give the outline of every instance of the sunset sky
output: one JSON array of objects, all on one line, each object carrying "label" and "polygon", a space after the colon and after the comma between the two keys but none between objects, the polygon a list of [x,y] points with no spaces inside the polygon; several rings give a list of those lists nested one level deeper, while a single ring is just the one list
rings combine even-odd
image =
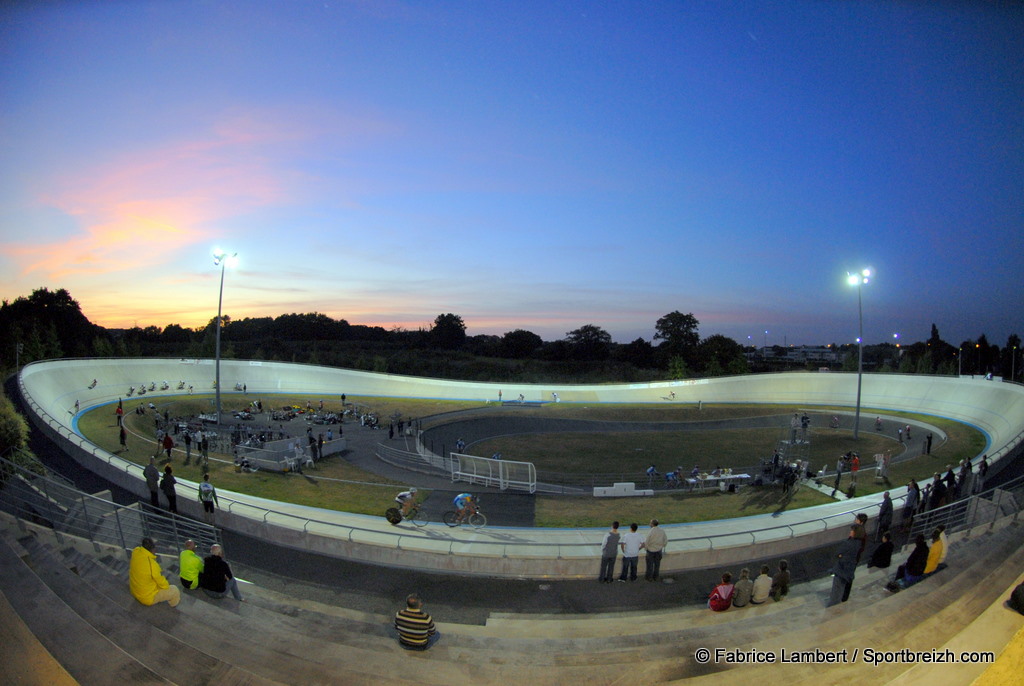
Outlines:
[{"label": "sunset sky", "polygon": [[627,3],[353,0],[3,2],[0,16],[0,297],[10,300],[42,286],[68,289],[91,320],[108,327],[202,325],[216,314],[219,271],[209,255],[217,245],[239,254],[239,265],[225,274],[224,313],[234,318],[317,311],[355,323],[420,329],[447,311],[463,316],[470,335],[528,329],[551,341],[592,322],[621,342],[653,337],[655,320],[674,309],[695,314],[703,336],[719,333],[757,345],[850,342],[857,336],[857,296],[845,273],[870,265],[878,276],[863,289],[865,341],[927,339],[933,321],[952,344],[984,334],[1000,345],[1021,327],[1024,235],[1024,4],[987,2],[689,1]]}]

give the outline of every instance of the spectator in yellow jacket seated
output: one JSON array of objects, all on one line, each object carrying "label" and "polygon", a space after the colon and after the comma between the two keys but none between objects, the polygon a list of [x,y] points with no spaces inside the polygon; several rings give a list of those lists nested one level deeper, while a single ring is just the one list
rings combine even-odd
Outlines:
[{"label": "spectator in yellow jacket seated", "polygon": [[139,602],[145,605],[152,605],[159,602],[167,601],[171,607],[176,607],[180,600],[180,592],[176,586],[171,586],[163,575],[155,554],[155,541],[147,537],[142,539],[142,543],[132,551],[129,574],[130,591]]},{"label": "spectator in yellow jacket seated", "polygon": [[941,536],[942,532],[937,529],[932,534],[932,543],[929,552],[924,572],[926,576],[931,574],[938,570],[939,565],[944,556],[943,553],[944,549]]},{"label": "spectator in yellow jacket seated", "polygon": [[180,581],[183,588],[193,590],[198,588],[199,576],[204,568],[204,561],[195,553],[196,545],[194,541],[190,539],[185,542],[185,547],[180,554],[179,559],[179,567]]}]

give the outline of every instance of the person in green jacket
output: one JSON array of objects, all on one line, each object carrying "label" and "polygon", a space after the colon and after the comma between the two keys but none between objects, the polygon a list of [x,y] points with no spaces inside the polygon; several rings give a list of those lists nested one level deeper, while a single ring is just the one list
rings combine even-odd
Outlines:
[{"label": "person in green jacket", "polygon": [[190,539],[185,542],[185,547],[181,552],[179,558],[179,569],[181,586],[186,589],[195,590],[198,586],[199,574],[204,570],[204,561],[195,553],[196,545],[194,541]]}]

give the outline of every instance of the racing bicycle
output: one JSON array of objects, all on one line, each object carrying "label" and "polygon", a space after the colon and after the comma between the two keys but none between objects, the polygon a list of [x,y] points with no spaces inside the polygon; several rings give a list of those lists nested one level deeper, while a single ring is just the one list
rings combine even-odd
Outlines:
[{"label": "racing bicycle", "polygon": [[389,507],[385,513],[385,517],[390,524],[397,525],[403,521],[410,521],[415,525],[421,527],[427,525],[427,520],[418,507],[412,507],[404,517],[399,507]]},{"label": "racing bicycle", "polygon": [[486,526],[487,520],[486,516],[480,510],[478,502],[475,506],[475,511],[469,514],[464,516],[460,519],[457,511],[448,511],[444,513],[443,518],[444,523],[450,527],[456,527],[463,523],[467,523],[474,528],[479,529]]}]

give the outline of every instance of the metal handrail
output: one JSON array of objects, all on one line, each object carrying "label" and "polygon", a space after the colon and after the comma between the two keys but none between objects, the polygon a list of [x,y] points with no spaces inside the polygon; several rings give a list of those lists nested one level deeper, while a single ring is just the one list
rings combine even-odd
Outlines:
[{"label": "metal handrail", "polygon": [[[187,539],[191,538],[204,547],[221,541],[216,528],[208,524],[163,513],[144,507],[139,508],[124,506],[78,489],[48,475],[41,475],[9,459],[18,451],[12,449],[4,456],[0,456],[0,470],[4,478],[0,480],[0,503],[14,510],[11,514],[36,523],[47,523],[58,532],[68,533],[96,543],[115,545],[128,552],[139,544],[139,539],[129,540],[125,525],[129,519],[141,534],[155,537],[162,546],[176,553]],[[20,476],[26,485],[36,493],[35,498],[20,496],[7,481]],[[78,516],[69,517],[77,508]],[[112,521],[113,529],[107,524]]]}]

